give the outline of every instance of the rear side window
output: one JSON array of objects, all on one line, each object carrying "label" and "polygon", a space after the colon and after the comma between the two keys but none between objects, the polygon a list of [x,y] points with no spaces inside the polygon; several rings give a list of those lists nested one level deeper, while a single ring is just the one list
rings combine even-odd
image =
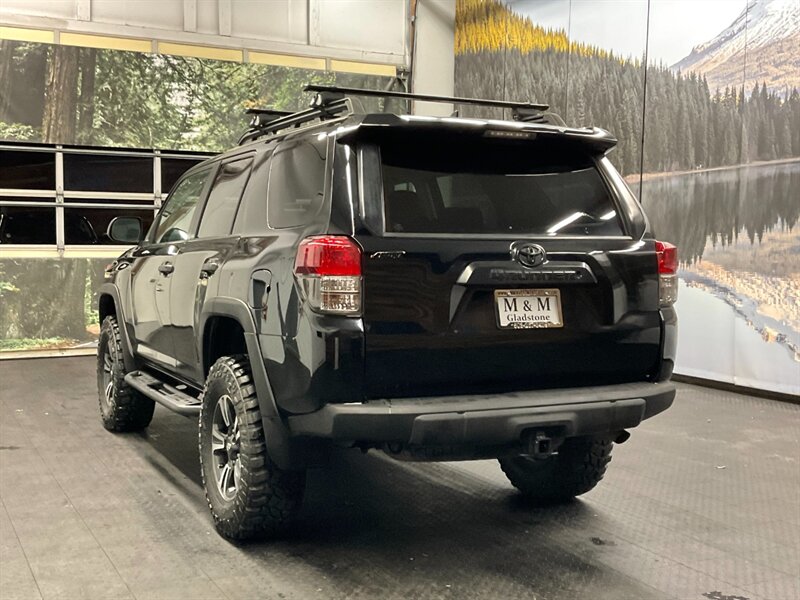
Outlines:
[{"label": "rear side window", "polygon": [[326,168],[326,150],[327,140],[306,139],[287,142],[278,147],[272,157],[268,188],[268,223],[271,228],[287,228],[300,226],[310,223],[323,205]]},{"label": "rear side window", "polygon": [[612,236],[624,234],[610,191],[591,157],[548,153],[542,150],[533,151],[522,145],[468,143],[460,144],[412,146],[395,144],[382,146],[381,151],[386,231],[400,233],[438,233],[548,235],[593,235]]},{"label": "rear side window", "polygon": [[178,242],[188,240],[191,236],[190,228],[193,216],[210,171],[209,167],[188,176],[180,182],[167,199],[160,215],[153,238],[154,243]]},{"label": "rear side window", "polygon": [[198,232],[198,237],[211,237],[228,235],[230,233],[242,194],[249,178],[253,160],[251,156],[246,158],[225,163],[220,166],[214,179],[202,216]]}]

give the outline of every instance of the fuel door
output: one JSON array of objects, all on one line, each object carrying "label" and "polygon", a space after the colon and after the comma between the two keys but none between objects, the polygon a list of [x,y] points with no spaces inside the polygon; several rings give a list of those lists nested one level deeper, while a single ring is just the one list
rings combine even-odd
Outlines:
[{"label": "fuel door", "polygon": [[268,300],[271,289],[271,283],[272,275],[271,271],[265,269],[261,269],[253,272],[251,276],[251,283],[248,295],[248,303],[253,312],[254,319],[256,323],[259,333],[266,333],[266,326],[268,315]]}]

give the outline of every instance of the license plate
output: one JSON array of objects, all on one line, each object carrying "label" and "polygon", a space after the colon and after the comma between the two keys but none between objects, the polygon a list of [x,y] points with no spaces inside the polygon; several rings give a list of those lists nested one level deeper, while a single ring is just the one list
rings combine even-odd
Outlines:
[{"label": "license plate", "polygon": [[495,290],[495,296],[498,327],[503,328],[558,328],[563,327],[563,323],[560,299],[560,291],[556,289],[526,289],[524,290]]}]

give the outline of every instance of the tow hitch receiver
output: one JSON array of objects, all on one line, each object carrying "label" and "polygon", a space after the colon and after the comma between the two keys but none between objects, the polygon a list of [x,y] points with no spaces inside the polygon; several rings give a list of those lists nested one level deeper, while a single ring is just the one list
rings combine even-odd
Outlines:
[{"label": "tow hitch receiver", "polygon": [[552,438],[544,431],[531,431],[524,434],[522,438],[524,454],[535,459],[545,459],[554,453],[561,440],[556,440]]}]

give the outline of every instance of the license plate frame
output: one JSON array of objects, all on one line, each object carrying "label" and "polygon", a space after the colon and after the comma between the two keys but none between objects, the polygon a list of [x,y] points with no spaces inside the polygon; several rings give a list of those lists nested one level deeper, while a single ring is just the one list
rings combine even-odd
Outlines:
[{"label": "license plate frame", "polygon": [[[560,290],[556,288],[532,288],[530,289],[498,289],[494,291],[494,309],[497,327],[501,329],[539,329],[560,328],[564,327]],[[530,313],[542,314],[538,310],[528,311],[516,309],[512,311],[502,311],[501,306],[502,299],[516,298],[515,307],[519,307],[521,302],[529,298],[537,300],[534,306],[538,309],[541,305],[541,298],[551,298],[555,300],[555,309],[550,308],[548,303],[548,315],[555,313],[558,321],[551,320],[543,321],[507,321],[504,325],[502,312],[506,314]]]}]

